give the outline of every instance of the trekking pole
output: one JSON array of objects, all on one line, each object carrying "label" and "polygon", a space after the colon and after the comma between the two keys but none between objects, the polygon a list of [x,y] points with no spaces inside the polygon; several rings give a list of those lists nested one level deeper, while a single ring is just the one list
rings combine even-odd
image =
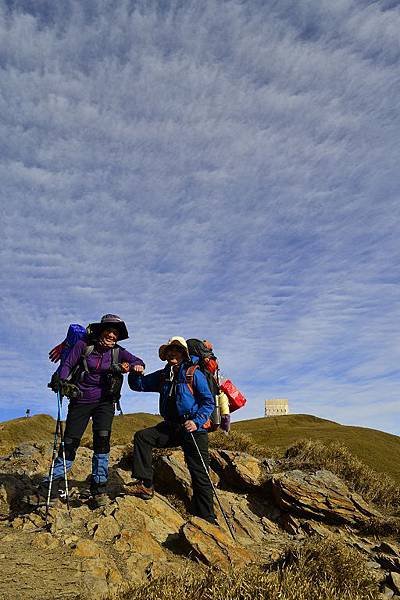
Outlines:
[{"label": "trekking pole", "polygon": [[62,410],[62,396],[60,391],[58,391],[57,394],[59,408],[60,420],[59,431],[60,429],[60,443],[62,451],[63,464],[64,472],[65,490],[65,494],[68,512],[70,513],[69,493],[68,484],[67,472],[65,452],[64,435],[63,426],[61,418]]},{"label": "trekking pole", "polygon": [[229,523],[228,519],[220,501],[217,494],[216,489],[212,481],[207,467],[205,463],[202,455],[195,439],[193,432],[189,432],[191,436],[194,445],[199,455],[201,461],[210,483],[214,494],[219,506],[219,507],[227,525],[231,535],[234,541],[236,541],[233,531]]},{"label": "trekking pole", "polygon": [[46,504],[45,523],[46,527],[48,523],[49,510],[51,494],[54,470],[54,466],[57,455],[58,439],[58,435],[60,427],[61,421],[61,406],[59,401],[58,403],[58,412],[56,426],[54,436],[53,444],[52,459],[49,472],[49,476],[47,497]]}]

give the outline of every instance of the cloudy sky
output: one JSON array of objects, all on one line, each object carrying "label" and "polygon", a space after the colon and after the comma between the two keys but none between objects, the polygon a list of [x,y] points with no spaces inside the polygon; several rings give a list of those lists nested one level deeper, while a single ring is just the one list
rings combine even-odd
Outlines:
[{"label": "cloudy sky", "polygon": [[[131,335],[124,346],[144,359],[149,369],[158,368],[157,347],[172,335],[212,339],[223,370],[247,396],[248,404],[236,418],[262,417],[265,398],[288,397],[291,412],[311,414],[343,423],[362,425],[400,434],[399,174],[400,0],[157,0],[64,0],[0,0],[1,234],[0,421],[23,415],[25,411],[55,413],[55,396],[45,388],[53,369],[47,358],[48,349],[63,338],[69,322],[93,322],[109,311],[125,318]],[[124,391],[124,411],[157,412],[157,398]]]}]

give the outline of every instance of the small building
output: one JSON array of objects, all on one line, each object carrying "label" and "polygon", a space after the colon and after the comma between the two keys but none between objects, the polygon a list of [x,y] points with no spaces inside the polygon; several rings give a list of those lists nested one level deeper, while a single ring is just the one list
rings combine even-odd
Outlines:
[{"label": "small building", "polygon": [[289,403],[288,399],[284,398],[275,398],[271,399],[265,400],[265,417],[269,417],[285,415],[289,414]]}]

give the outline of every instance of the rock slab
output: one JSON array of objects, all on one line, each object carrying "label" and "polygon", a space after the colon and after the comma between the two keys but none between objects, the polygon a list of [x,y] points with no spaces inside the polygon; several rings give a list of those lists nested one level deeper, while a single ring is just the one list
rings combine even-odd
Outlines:
[{"label": "rock slab", "polygon": [[380,515],[371,507],[357,494],[349,490],[345,483],[332,473],[325,470],[320,470],[313,473],[308,473],[301,471],[296,470],[274,475],[271,480],[273,497],[282,510],[304,517],[322,519],[336,523],[353,523]]}]

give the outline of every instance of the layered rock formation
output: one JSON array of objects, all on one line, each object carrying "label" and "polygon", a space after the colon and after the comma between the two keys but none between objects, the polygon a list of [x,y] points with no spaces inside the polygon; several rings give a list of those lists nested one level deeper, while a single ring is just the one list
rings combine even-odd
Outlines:
[{"label": "layered rock formation", "polygon": [[131,586],[169,572],[177,572],[191,561],[225,570],[251,562],[278,563],[285,554],[288,545],[299,545],[310,536],[328,538],[338,536],[355,549],[373,572],[383,597],[400,598],[400,548],[394,540],[362,536],[359,531],[369,519],[382,517],[377,509],[369,505],[334,474],[323,470],[311,472],[285,470],[284,460],[274,464],[243,453],[220,450],[211,451],[212,477],[229,526],[216,503],[219,528],[187,514],[191,492],[190,479],[181,450],[173,450],[158,456],[155,461],[157,494],[148,502],[123,495],[123,483],[130,479],[126,447],[113,447],[109,505],[94,510],[89,503],[80,499],[79,493],[90,470],[91,451],[80,448],[70,479],[70,512],[60,499],[50,510],[46,529],[44,507],[35,509],[26,503],[40,475],[48,470],[49,450],[27,445],[0,459],[0,509],[2,517],[0,528],[0,562],[3,578],[0,588],[0,599],[76,598],[81,594],[88,599],[120,594]]}]

